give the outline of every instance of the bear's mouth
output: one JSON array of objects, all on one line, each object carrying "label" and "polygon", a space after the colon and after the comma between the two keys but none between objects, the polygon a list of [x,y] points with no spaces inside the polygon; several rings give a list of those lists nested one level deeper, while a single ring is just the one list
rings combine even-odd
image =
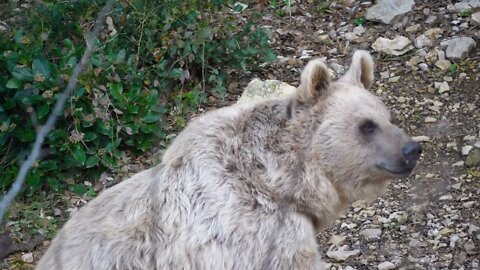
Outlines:
[{"label": "bear's mouth", "polygon": [[404,178],[410,176],[415,166],[415,164],[414,164],[407,166],[403,166],[400,168],[392,168],[388,166],[384,163],[379,163],[375,164],[377,169],[384,171],[396,177]]}]

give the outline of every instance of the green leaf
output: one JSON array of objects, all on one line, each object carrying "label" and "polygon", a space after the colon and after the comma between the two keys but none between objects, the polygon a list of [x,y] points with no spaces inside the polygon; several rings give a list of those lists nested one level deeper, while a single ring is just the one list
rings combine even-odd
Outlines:
[{"label": "green leaf", "polygon": [[158,121],[159,117],[159,115],[154,114],[150,113],[148,114],[147,115],[143,117],[143,122],[146,123],[153,123],[157,121]]},{"label": "green leaf", "polygon": [[12,75],[12,76],[21,81],[32,81],[33,79],[33,75],[30,69],[28,68],[27,68],[16,67],[11,70],[10,71]]},{"label": "green leaf", "polygon": [[29,142],[34,141],[36,136],[35,132],[31,127],[30,129],[22,130],[24,131],[19,134],[20,136],[20,140],[23,142]]},{"label": "green leaf", "polygon": [[40,168],[44,170],[42,171],[49,171],[56,170],[58,168],[57,163],[55,160],[47,160],[40,162],[39,167]]},{"label": "green leaf", "polygon": [[7,88],[12,89],[17,89],[21,87],[22,85],[22,84],[18,79],[14,78],[13,78],[9,80],[8,79],[6,86]]},{"label": "green leaf", "polygon": [[76,148],[73,152],[73,155],[75,159],[79,166],[80,165],[84,165],[84,164],[86,160],[86,154],[82,146],[78,144],[77,143]]},{"label": "green leaf", "polygon": [[121,49],[118,53],[116,57],[116,61],[119,62],[123,62],[125,59],[126,53],[125,49]]},{"label": "green leaf", "polygon": [[43,103],[38,107],[37,114],[40,119],[41,119],[48,115],[50,108],[50,106],[47,102]]},{"label": "green leaf", "polygon": [[71,186],[71,190],[75,193],[81,196],[85,194],[88,190],[87,189],[84,185],[79,184],[75,184]]},{"label": "green leaf", "polygon": [[99,157],[97,155],[93,155],[91,156],[86,160],[85,165],[86,168],[91,168],[97,165],[99,161]]},{"label": "green leaf", "polygon": [[123,85],[119,83],[111,83],[110,86],[111,93],[113,97],[117,100],[121,101],[123,98]]},{"label": "green leaf", "polygon": [[109,168],[111,168],[112,169],[117,167],[118,165],[116,159],[112,157],[108,156],[103,156],[101,160],[102,163]]},{"label": "green leaf", "polygon": [[58,179],[50,177],[47,178],[47,183],[49,187],[55,191],[59,191],[60,189],[60,183]]},{"label": "green leaf", "polygon": [[40,186],[41,182],[41,175],[40,171],[36,170],[33,170],[27,177],[26,182],[28,186],[31,190],[35,190],[36,189]]},{"label": "green leaf", "polygon": [[117,139],[111,143],[109,143],[105,146],[105,150],[109,152],[113,151],[114,150],[120,145],[121,141],[121,139],[119,138]]},{"label": "green leaf", "polygon": [[50,75],[50,70],[48,64],[48,63],[45,59],[35,58],[33,61],[32,65],[32,69],[35,75],[42,74],[45,78],[46,80]]},{"label": "green leaf", "polygon": [[97,136],[94,132],[86,132],[84,136],[84,140],[85,142],[89,142],[94,140],[98,137]]}]

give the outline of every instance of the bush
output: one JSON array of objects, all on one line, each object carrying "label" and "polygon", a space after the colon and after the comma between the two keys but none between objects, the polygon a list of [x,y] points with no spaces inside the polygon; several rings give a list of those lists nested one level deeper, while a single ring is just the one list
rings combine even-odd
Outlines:
[{"label": "bush", "polygon": [[[50,132],[44,145],[43,159],[36,164],[27,177],[28,195],[46,186],[56,191],[68,188],[80,194],[95,191],[82,184],[85,180],[93,181],[105,169],[118,169],[129,152],[139,154],[151,148],[153,144],[166,137],[165,119],[185,113],[207,100],[209,94],[222,98],[226,91],[226,70],[231,68],[252,69],[262,62],[273,60],[276,56],[268,46],[267,34],[230,11],[226,2],[220,0],[206,1],[168,0],[158,1],[119,1],[107,20],[107,25],[98,40],[90,64],[80,77],[76,88],[54,130]],[[0,41],[0,105],[0,188],[4,190],[10,186],[17,173],[20,164],[28,154],[36,135],[36,131],[46,120],[59,96],[67,84],[75,65],[85,50],[84,35],[91,27],[97,13],[103,3],[85,0],[72,2],[58,1],[41,3],[17,15],[26,22],[14,31],[8,31]],[[179,126],[184,125],[184,121],[174,121]]]}]

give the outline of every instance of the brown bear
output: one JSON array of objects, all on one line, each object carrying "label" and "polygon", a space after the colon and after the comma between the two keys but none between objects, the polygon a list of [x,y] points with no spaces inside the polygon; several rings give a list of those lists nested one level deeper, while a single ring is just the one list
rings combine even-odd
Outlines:
[{"label": "brown bear", "polygon": [[191,122],[166,151],[161,164],[139,173],[104,192],[85,206],[69,220],[58,234],[39,263],[37,269],[243,269],[322,269],[321,257],[317,248],[316,235],[319,230],[334,220],[340,212],[356,199],[372,199],[382,194],[390,180],[410,175],[421,153],[421,147],[391,122],[390,113],[378,98],[367,91],[373,80],[373,60],[366,51],[356,51],[347,74],[332,83],[326,65],[318,60],[310,61],[301,74],[301,84],[293,95],[235,105],[210,112]]}]

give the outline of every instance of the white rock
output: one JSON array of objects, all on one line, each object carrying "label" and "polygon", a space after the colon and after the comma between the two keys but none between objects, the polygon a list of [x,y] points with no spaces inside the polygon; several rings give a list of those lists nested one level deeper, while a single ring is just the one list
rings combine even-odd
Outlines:
[{"label": "white rock", "polygon": [[427,142],[431,140],[430,137],[426,136],[415,136],[411,138],[413,139],[412,140],[416,141],[417,142]]},{"label": "white rock", "polygon": [[405,29],[406,32],[417,32],[421,27],[421,25],[420,24],[417,24],[410,26]]},{"label": "white rock", "polygon": [[370,229],[366,229],[362,230],[359,234],[365,238],[370,240],[373,239],[378,239],[380,236],[382,232],[382,230],[377,228],[374,228]]},{"label": "white rock", "polygon": [[388,261],[380,263],[377,267],[378,269],[379,270],[387,270],[396,269],[396,265],[391,262]]},{"label": "white rock", "polygon": [[464,161],[459,161],[454,163],[451,165],[454,167],[463,167],[464,165]]},{"label": "white rock", "polygon": [[328,251],[327,254],[328,257],[334,259],[334,260],[339,262],[344,261],[349,258],[358,255],[360,252],[361,251],[357,249],[351,250],[347,250],[348,246],[347,245],[343,245],[345,246],[340,247],[336,250]]},{"label": "white rock", "polygon": [[346,242],[346,236],[340,235],[332,235],[329,241],[329,243],[334,245],[339,246]]},{"label": "white rock", "polygon": [[388,71],[383,71],[385,72],[380,72],[380,76],[382,79],[386,79],[389,78],[390,74],[390,72]]},{"label": "white rock", "polygon": [[472,22],[477,25],[480,25],[480,12],[476,12],[472,14],[471,17]]},{"label": "white rock", "polygon": [[442,70],[446,70],[450,67],[451,63],[449,60],[439,60],[435,62],[435,66]]},{"label": "white rock", "polygon": [[336,73],[340,75],[344,74],[346,70],[345,67],[337,63],[331,63],[330,66]]},{"label": "white rock", "polygon": [[439,90],[440,95],[441,94],[450,90],[450,88],[448,84],[448,82],[434,82],[434,87]]},{"label": "white rock", "polygon": [[480,0],[464,0],[466,1],[459,2],[453,5],[448,5],[447,8],[449,11],[454,12],[459,12],[472,9],[475,8],[480,7]]},{"label": "white rock", "polygon": [[476,47],[476,43],[472,38],[468,37],[457,37],[459,38],[455,38],[441,42],[442,47],[443,46],[447,46],[446,53],[446,57],[450,59],[462,59],[466,58],[472,49]]},{"label": "white rock", "polygon": [[417,66],[423,71],[427,71],[429,68],[429,66],[425,63],[421,63]]},{"label": "white rock", "polygon": [[238,103],[241,103],[264,98],[278,96],[283,96],[293,94],[296,88],[286,83],[275,80],[269,80],[263,81],[257,78],[255,78],[248,84],[238,101]]},{"label": "white rock", "polygon": [[26,263],[32,263],[34,262],[34,258],[32,253],[31,252],[29,253],[23,254],[21,257],[22,261]]},{"label": "white rock", "polygon": [[402,55],[414,48],[413,47],[410,40],[406,37],[402,36],[397,36],[392,40],[381,37],[377,38],[377,39],[372,46],[373,49],[378,52],[382,52],[391,55],[397,56]]},{"label": "white rock", "polygon": [[418,48],[431,47],[433,44],[431,40],[426,36],[423,34],[419,36],[415,39],[415,47]]},{"label": "white rock", "polygon": [[453,199],[453,196],[451,194],[447,194],[445,195],[444,195],[440,197],[439,198],[440,201],[451,200]]},{"label": "white rock", "polygon": [[367,9],[365,17],[368,20],[373,21],[382,22],[386,24],[390,24],[394,19],[410,11],[415,3],[413,0],[379,0],[378,3]]},{"label": "white rock", "polygon": [[425,118],[425,123],[433,123],[437,121],[437,119],[433,117],[428,116],[428,117]]},{"label": "white rock", "polygon": [[462,153],[462,155],[467,156],[473,148],[474,147],[470,145],[466,145],[464,146],[463,146],[461,151]]},{"label": "white rock", "polygon": [[444,31],[440,28],[431,28],[433,29],[429,29],[425,31],[424,35],[430,38],[437,38],[441,36],[443,32]]}]

